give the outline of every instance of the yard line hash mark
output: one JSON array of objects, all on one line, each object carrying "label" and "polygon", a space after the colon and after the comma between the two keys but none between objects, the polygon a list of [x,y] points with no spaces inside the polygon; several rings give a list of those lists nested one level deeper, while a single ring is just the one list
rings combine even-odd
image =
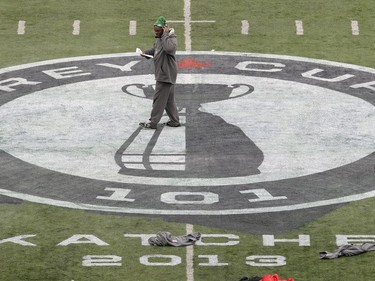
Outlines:
[{"label": "yard line hash mark", "polygon": [[73,23],[73,30],[72,34],[75,35],[79,35],[80,33],[80,20],[75,20]]},{"label": "yard line hash mark", "polygon": [[25,31],[26,21],[20,20],[18,24],[17,34],[20,35],[24,35],[25,33]]},{"label": "yard line hash mark", "polygon": [[246,35],[248,35],[249,31],[249,22],[246,20],[242,20],[241,33],[241,34]]},{"label": "yard line hash mark", "polygon": [[129,35],[133,36],[136,35],[136,30],[137,22],[133,20],[132,19],[129,23]]},{"label": "yard line hash mark", "polygon": [[358,21],[354,20],[352,20],[351,23],[352,35],[359,35],[359,28]]},{"label": "yard line hash mark", "polygon": [[296,34],[299,35],[304,35],[303,22],[300,20],[296,20],[295,22],[296,30]]}]

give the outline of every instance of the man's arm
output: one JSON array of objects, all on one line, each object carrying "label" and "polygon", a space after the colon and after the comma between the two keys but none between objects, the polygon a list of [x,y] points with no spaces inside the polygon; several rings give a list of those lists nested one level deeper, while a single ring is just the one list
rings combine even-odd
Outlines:
[{"label": "man's arm", "polygon": [[177,41],[176,36],[174,33],[174,29],[167,26],[165,28],[164,26],[164,31],[162,37],[161,36],[162,46],[165,52],[171,55],[174,55],[177,50]]},{"label": "man's arm", "polygon": [[146,58],[149,59],[150,59],[150,57],[142,55],[145,54],[149,55],[154,56],[155,50],[155,49],[153,46],[152,48],[147,50],[142,53],[144,54],[141,54],[141,56]]}]

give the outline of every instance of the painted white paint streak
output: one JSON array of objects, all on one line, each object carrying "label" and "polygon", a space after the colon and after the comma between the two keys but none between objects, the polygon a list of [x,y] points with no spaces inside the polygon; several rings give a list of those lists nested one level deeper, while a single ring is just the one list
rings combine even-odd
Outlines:
[{"label": "painted white paint streak", "polygon": [[352,20],[351,23],[352,35],[359,35],[359,28],[358,21]]},{"label": "painted white paint streak", "polygon": [[[194,276],[193,259],[194,253],[193,246],[187,246],[186,249],[186,271],[187,281],[194,281]],[[186,234],[189,234],[193,232],[193,225],[189,224],[187,224],[186,227]]]},{"label": "painted white paint streak", "polygon": [[18,24],[17,34],[20,35],[24,35],[25,33],[25,29],[26,21],[20,20]]},{"label": "painted white paint streak", "polygon": [[192,23],[216,23],[216,21],[214,20],[200,20],[194,21],[194,20],[190,22]]},{"label": "painted white paint streak", "polygon": [[185,40],[185,51],[189,52],[192,50],[191,43],[191,4],[190,0],[184,0],[184,16]]},{"label": "painted white paint streak", "polygon": [[[190,23],[216,23],[216,21],[214,20],[196,20],[198,21],[191,20]],[[168,23],[185,23],[185,21],[183,20],[168,20]]]},{"label": "painted white paint streak", "polygon": [[241,34],[246,35],[248,35],[249,31],[249,22],[246,20],[242,20],[241,33]]},{"label": "painted white paint streak", "polygon": [[296,20],[295,22],[296,30],[296,34],[299,35],[304,35],[303,22],[300,20]]},{"label": "painted white paint streak", "polygon": [[132,20],[132,21],[129,22],[129,35],[133,36],[136,35],[136,26],[137,22]]},{"label": "painted white paint streak", "polygon": [[79,35],[80,33],[80,20],[75,20],[73,23],[73,30],[72,34],[75,35]]}]

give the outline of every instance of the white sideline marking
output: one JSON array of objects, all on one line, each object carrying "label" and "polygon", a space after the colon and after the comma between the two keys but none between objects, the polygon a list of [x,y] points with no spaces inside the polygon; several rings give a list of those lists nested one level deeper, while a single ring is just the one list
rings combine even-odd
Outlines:
[{"label": "white sideline marking", "polygon": [[190,0],[184,0],[184,18],[185,36],[185,51],[190,52],[191,50],[191,9],[191,5]]},{"label": "white sideline marking", "polygon": [[20,20],[18,24],[18,28],[17,33],[19,35],[24,35],[25,33],[25,27],[26,21]]},{"label": "white sideline marking", "polygon": [[352,35],[359,35],[359,28],[358,21],[353,20],[351,21]]},{"label": "white sideline marking", "polygon": [[[194,281],[194,276],[193,259],[193,254],[194,256],[193,250],[193,246],[187,246],[186,249],[186,269],[187,281]],[[186,227],[186,233],[189,234],[193,232],[193,225],[189,224],[187,224]]]},{"label": "white sideline marking", "polygon": [[132,20],[132,21],[129,22],[129,35],[133,35],[132,36],[136,35],[136,26],[137,22]]},{"label": "white sideline marking", "polygon": [[249,31],[249,22],[246,20],[242,20],[241,33],[241,34],[246,35],[248,35]]},{"label": "white sideline marking", "polygon": [[296,30],[296,34],[298,35],[302,35],[304,34],[303,23],[301,20],[296,20],[295,22]]},{"label": "white sideline marking", "polygon": [[73,30],[72,34],[75,35],[79,35],[80,33],[80,20],[75,20],[73,23]]}]

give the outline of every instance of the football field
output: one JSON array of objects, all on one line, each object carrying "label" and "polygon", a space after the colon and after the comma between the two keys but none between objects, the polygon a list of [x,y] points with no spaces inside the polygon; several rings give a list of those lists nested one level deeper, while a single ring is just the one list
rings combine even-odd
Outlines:
[{"label": "football field", "polygon": [[[133,281],[137,280],[238,281],[242,278],[278,274],[281,280],[311,281],[374,280],[374,251],[331,259],[321,259],[321,252],[335,253],[341,245],[375,243],[375,18],[375,3],[371,0],[317,0],[221,1],[173,0],[169,1],[99,0],[0,0],[0,168],[0,281]],[[174,29],[178,41],[176,99],[182,127],[173,128],[163,125],[168,119],[165,114],[156,130],[141,129],[137,124],[149,118],[155,84],[153,62],[138,56],[135,48],[150,49],[155,39],[153,24],[161,14],[165,17],[169,26]],[[147,240],[160,232],[168,232],[178,238],[198,232],[202,237],[193,245],[178,247],[151,246]]]}]

